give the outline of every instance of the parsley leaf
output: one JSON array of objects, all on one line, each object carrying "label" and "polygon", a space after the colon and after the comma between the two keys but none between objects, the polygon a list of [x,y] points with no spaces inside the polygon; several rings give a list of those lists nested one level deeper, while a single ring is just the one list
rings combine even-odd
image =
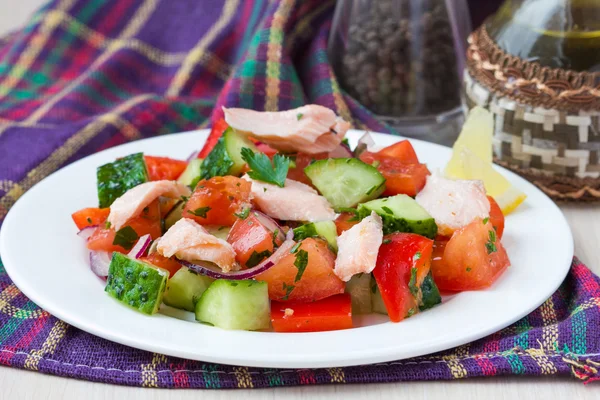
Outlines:
[{"label": "parsley leaf", "polygon": [[297,242],[290,250],[290,253],[293,254],[297,252],[299,247],[300,247],[302,243],[301,242]]},{"label": "parsley leaf", "polygon": [[496,232],[493,230],[489,230],[489,240],[485,245],[488,254],[490,254],[497,251],[497,248],[495,244],[496,240]]},{"label": "parsley leaf", "polygon": [[300,121],[298,120],[302,119],[303,115],[302,113],[298,113],[297,116],[297,120]]},{"label": "parsley leaf", "polygon": [[359,221],[361,219],[358,210],[354,208],[342,207],[339,208],[334,211],[341,213],[349,213],[354,214],[353,217],[347,220],[349,222],[355,221]]},{"label": "parsley leaf", "polygon": [[233,167],[234,163],[227,151],[223,135],[217,142],[215,146],[202,163],[201,166],[201,178],[206,180],[216,176],[223,176],[228,175],[231,168]]},{"label": "parsley leaf", "polygon": [[340,142],[344,145],[349,147],[350,146],[348,138],[345,138]]},{"label": "parsley leaf", "polygon": [[294,280],[295,283],[299,281],[300,281],[308,263],[308,252],[304,250],[299,250],[296,254],[296,259],[294,263],[294,265],[298,270]]},{"label": "parsley leaf", "polygon": [[485,217],[487,218],[484,218],[482,222],[483,222],[484,225],[486,225],[489,220],[489,217]]},{"label": "parsley leaf", "polygon": [[259,253],[258,254],[255,250],[253,252],[249,258],[246,263],[247,268],[251,268],[257,265],[267,258],[272,254],[270,250],[265,250]]},{"label": "parsley leaf", "polygon": [[251,149],[243,147],[241,151],[242,159],[248,164],[251,169],[247,174],[253,179],[274,184],[280,187],[284,187],[285,181],[288,171],[290,162],[289,158],[280,154],[275,154],[272,164],[269,158],[264,153],[254,153]]},{"label": "parsley leaf", "polygon": [[411,274],[409,282],[409,289],[412,295],[416,297],[418,296],[419,289],[417,286],[417,281],[416,283],[417,277],[417,272],[418,272],[417,268],[413,267],[412,269],[411,267]]},{"label": "parsley leaf", "polygon": [[132,248],[139,238],[139,237],[135,230],[130,226],[126,226],[116,231],[115,237],[113,241],[113,245],[117,245],[122,247],[127,250],[129,250]]},{"label": "parsley leaf", "polygon": [[287,291],[286,292],[286,294],[280,299],[283,301],[284,301],[288,300],[291,293],[295,288],[295,286],[293,285],[286,285],[285,281],[284,283],[283,281],[283,290]]},{"label": "parsley leaf", "polygon": [[279,229],[277,228],[273,231],[272,240],[274,247],[278,246],[277,245],[277,240],[279,233]]},{"label": "parsley leaf", "polygon": [[87,217],[86,219],[89,224],[92,224],[93,221],[92,220],[90,217]]},{"label": "parsley leaf", "polygon": [[249,207],[242,209],[242,212],[238,213],[234,213],[234,217],[235,216],[240,219],[245,220],[249,215],[251,209]]},{"label": "parsley leaf", "polygon": [[207,207],[209,206],[205,207],[201,207],[194,210],[193,211],[189,210],[188,209],[188,213],[189,213],[202,218],[206,218],[207,217],[207,213],[211,210],[211,207]]}]

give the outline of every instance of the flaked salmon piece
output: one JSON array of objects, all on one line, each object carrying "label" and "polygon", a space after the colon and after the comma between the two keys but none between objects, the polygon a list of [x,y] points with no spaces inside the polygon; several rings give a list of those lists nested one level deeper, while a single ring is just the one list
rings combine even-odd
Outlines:
[{"label": "flaked salmon piece", "polygon": [[115,230],[120,229],[129,219],[138,215],[153,201],[161,196],[172,198],[179,198],[182,196],[190,196],[191,192],[187,186],[175,181],[163,180],[143,183],[130,189],[120,197],[116,199],[110,207],[110,213],[107,220]]},{"label": "flaked salmon piece", "polygon": [[235,130],[253,137],[281,151],[288,152],[301,152],[311,154],[331,151],[339,145],[350,127],[350,123],[337,116],[334,111],[322,106],[312,104],[290,110],[277,112],[262,112],[239,108],[223,108],[226,122]]},{"label": "flaked salmon piece", "polygon": [[456,180],[445,178],[437,174],[428,176],[425,187],[416,195],[416,201],[434,218],[438,228],[438,234],[449,237],[457,230],[467,225],[476,218],[484,218],[489,217],[490,205],[483,182],[478,180]]},{"label": "flaked salmon piece", "polygon": [[171,257],[174,255],[179,259],[185,260],[190,262],[203,261],[211,262],[217,265],[225,272],[239,269],[239,265],[235,261],[235,252],[232,246],[226,241],[218,238],[210,234],[204,227],[192,220],[187,218],[182,218],[173,225],[160,239],[157,246],[157,252],[166,257]]},{"label": "flaked salmon piece", "polygon": [[382,220],[380,216],[374,212],[373,213],[351,228],[343,232],[337,239],[338,247],[338,253],[334,269],[334,273],[342,280],[346,282],[350,280],[352,276],[361,273],[370,273],[375,268],[379,249],[382,243],[383,237],[383,231]]},{"label": "flaked salmon piece", "polygon": [[254,202],[262,212],[273,218],[289,221],[308,221],[312,222],[329,220],[333,220],[337,217],[327,200],[315,190],[309,186],[297,181],[286,179],[285,183],[283,188],[275,185],[251,179],[248,175],[244,175],[242,178],[252,183],[251,191],[254,197]]}]

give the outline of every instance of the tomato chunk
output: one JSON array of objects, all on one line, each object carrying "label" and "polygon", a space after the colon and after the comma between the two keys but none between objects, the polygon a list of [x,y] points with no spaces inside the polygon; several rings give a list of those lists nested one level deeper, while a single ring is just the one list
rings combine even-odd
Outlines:
[{"label": "tomato chunk", "polygon": [[351,298],[349,294],[339,294],[317,301],[308,303],[274,302],[271,303],[271,320],[273,327],[276,332],[309,332],[339,330],[352,328]]},{"label": "tomato chunk", "polygon": [[228,127],[229,127],[227,123],[224,118],[222,118],[214,122],[210,133],[203,147],[199,153],[198,158],[205,159],[212,150],[216,145],[219,139],[223,134]]},{"label": "tomato chunk", "polygon": [[493,197],[487,196],[490,203],[490,221],[496,231],[498,239],[501,239],[503,235],[505,220],[504,214],[503,214],[501,209]]},{"label": "tomato chunk", "polygon": [[245,180],[232,176],[226,176],[222,177],[218,176],[207,180],[203,180],[198,183],[194,191],[184,207],[183,212],[184,217],[193,219],[200,224],[205,225],[212,225],[231,226],[236,222],[237,218],[234,214],[243,212],[245,208],[251,207],[251,183]]},{"label": "tomato chunk", "polygon": [[328,153],[309,154],[301,153],[296,154],[295,162],[296,166],[294,168],[290,168],[288,172],[287,178],[293,180],[301,182],[306,184],[312,186],[312,182],[306,175],[303,170],[315,160],[327,159]]},{"label": "tomato chunk", "polygon": [[[269,296],[272,300],[306,302],[320,300],[327,297],[344,292],[345,284],[333,272],[335,257],[325,241],[317,238],[308,238],[303,240],[295,252],[283,257],[276,265],[254,278],[260,281],[268,282]],[[307,258],[304,265],[296,259],[301,260],[303,255]]]},{"label": "tomato chunk", "polygon": [[[139,237],[148,234],[154,239],[162,235],[160,208],[159,200],[155,200],[143,211],[141,215],[133,218],[128,221],[125,226],[129,226],[134,229]],[[101,224],[88,239],[87,244],[88,249],[97,251],[118,252],[126,254],[130,250],[117,245],[113,244],[116,234],[114,228],[107,229]]]},{"label": "tomato chunk", "polygon": [[382,156],[389,157],[406,164],[419,164],[419,161],[415,151],[411,143],[407,140],[402,140],[379,151],[377,154]]},{"label": "tomato chunk", "polygon": [[432,271],[433,277],[440,290],[453,291],[475,290],[487,288],[506,270],[510,263],[508,256],[490,220],[485,223],[480,219],[476,219],[468,225],[456,231],[446,245],[441,260],[436,260],[432,265]]},{"label": "tomato chunk", "polygon": [[360,159],[367,164],[371,164],[375,163],[379,172],[383,175],[386,180],[386,189],[383,196],[393,196],[399,194],[404,194],[414,197],[425,185],[426,179],[430,172],[425,164],[408,164],[394,158],[366,151],[360,154]]},{"label": "tomato chunk", "polygon": [[285,238],[284,234],[279,229],[275,223],[263,214],[253,211],[244,219],[238,219],[234,224],[228,235],[227,240],[232,246],[236,253],[236,260],[241,265],[250,268],[255,266],[267,258],[274,252],[275,246],[280,246]]},{"label": "tomato chunk", "polygon": [[409,233],[394,233],[385,236],[379,251],[376,266],[373,273],[391,321],[397,323],[419,311],[418,302],[420,286],[430,269],[430,263],[433,245],[433,241],[420,235]]},{"label": "tomato chunk", "polygon": [[110,213],[110,208],[85,208],[72,214],[72,218],[76,225],[79,230],[81,230],[87,227],[92,226],[100,225],[104,223],[108,217]]},{"label": "tomato chunk", "polygon": [[343,212],[336,218],[335,223],[338,235],[351,228],[355,225],[359,223],[360,221],[354,213],[348,212]]},{"label": "tomato chunk", "polygon": [[152,181],[165,180],[176,180],[183,172],[187,166],[187,162],[166,157],[144,156],[150,180]]},{"label": "tomato chunk", "polygon": [[171,277],[183,266],[174,259],[165,257],[155,252],[147,256],[140,258],[140,260],[151,264],[157,267],[162,268],[168,271]]}]

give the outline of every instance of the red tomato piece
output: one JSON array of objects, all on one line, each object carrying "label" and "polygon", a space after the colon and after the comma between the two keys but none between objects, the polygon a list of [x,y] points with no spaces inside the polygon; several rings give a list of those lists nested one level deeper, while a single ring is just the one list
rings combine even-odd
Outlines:
[{"label": "red tomato piece", "polygon": [[168,276],[172,277],[182,266],[179,262],[174,259],[165,257],[155,252],[147,256],[139,258],[140,260],[151,264],[157,267],[164,269],[168,271],[170,275]]},{"label": "red tomato piece", "polygon": [[[246,219],[238,219],[234,224],[228,235],[227,240],[232,246],[236,253],[236,259],[241,266],[253,267],[257,265],[262,261],[270,256],[274,252],[275,246],[280,246],[282,243],[283,232],[274,232],[278,229],[272,221],[266,219],[266,217],[256,212],[251,212]],[[248,264],[249,259],[252,263]]]},{"label": "red tomato piece", "polygon": [[[344,292],[345,283],[336,276],[333,272],[335,257],[325,241],[317,238],[308,238],[303,240],[296,252],[285,256],[274,266],[254,278],[260,281],[268,282],[269,296],[272,300],[306,302],[320,300],[327,297]],[[298,253],[302,250],[307,251],[307,263],[302,273],[296,263]]]},{"label": "red tomato piece", "polygon": [[[153,240],[158,238],[162,233],[160,209],[159,200],[154,200],[141,215],[133,218],[128,221],[125,226],[129,226],[133,228],[139,237],[149,233]],[[87,242],[88,249],[97,251],[118,252],[126,254],[129,250],[117,245],[113,244],[116,233],[114,228],[107,229],[101,224],[89,238]]]},{"label": "red tomato piece", "polygon": [[501,209],[493,197],[487,196],[490,203],[490,221],[496,231],[498,239],[502,239],[504,228],[505,222],[505,218],[503,214]]},{"label": "red tomato piece", "polygon": [[72,214],[72,218],[76,225],[79,230],[81,230],[87,227],[92,226],[100,225],[104,223],[108,217],[110,213],[110,208],[85,208]]},{"label": "red tomato piece", "polygon": [[326,331],[346,329],[352,328],[351,298],[349,294],[338,294],[318,301],[307,303],[277,302],[273,301],[271,304],[271,320],[273,327],[276,332],[309,332]]},{"label": "red tomato piece", "polygon": [[240,213],[246,208],[251,207],[251,183],[245,180],[232,176],[226,176],[222,177],[218,176],[210,179],[200,181],[189,199],[183,209],[183,217],[193,219],[200,224],[205,225],[211,225],[232,226],[238,218],[233,214]]},{"label": "red tomato piece", "polygon": [[306,184],[312,186],[312,183],[303,170],[315,160],[327,159],[329,153],[323,152],[325,153],[311,154],[299,153],[296,155],[295,162],[296,166],[288,170],[287,178],[293,180],[301,182]]},{"label": "red tomato piece", "polygon": [[198,158],[205,159],[212,150],[216,145],[219,139],[223,134],[228,127],[229,127],[227,123],[224,118],[222,118],[214,122],[210,133],[203,147],[199,153]]},{"label": "red tomato piece", "polygon": [[402,140],[379,151],[377,154],[382,156],[389,157],[406,164],[419,164],[419,161],[415,151],[411,143],[407,140]]},{"label": "red tomato piece", "polygon": [[485,225],[481,219],[476,219],[468,225],[456,231],[444,247],[442,260],[437,260],[432,265],[432,271],[433,277],[440,290],[451,291],[477,290],[487,288],[503,273],[510,263],[507,253],[496,234],[492,223],[488,220]]},{"label": "red tomato piece", "polygon": [[150,180],[152,181],[165,180],[177,180],[187,167],[187,162],[166,157],[144,156]]},{"label": "red tomato piece", "polygon": [[257,149],[261,152],[265,154],[270,158],[272,158],[275,154],[279,153],[277,152],[279,151],[273,148],[264,143],[258,142],[256,145]]},{"label": "red tomato piece", "polygon": [[338,235],[351,228],[360,222],[356,217],[354,213],[347,212],[343,212],[336,218],[335,223]]},{"label": "red tomato piece", "polygon": [[385,236],[379,251],[376,266],[373,273],[391,321],[398,322],[419,311],[417,296],[419,288],[430,269],[430,263],[433,245],[433,241],[420,235],[409,233],[395,233]]},{"label": "red tomato piece", "polygon": [[430,172],[425,164],[407,164],[394,158],[380,155],[376,153],[372,153],[365,151],[360,155],[360,159],[367,164],[371,164],[375,163],[379,172],[383,175],[386,180],[386,189],[383,196],[393,196],[399,194],[404,194],[413,197],[425,186],[426,179]]}]

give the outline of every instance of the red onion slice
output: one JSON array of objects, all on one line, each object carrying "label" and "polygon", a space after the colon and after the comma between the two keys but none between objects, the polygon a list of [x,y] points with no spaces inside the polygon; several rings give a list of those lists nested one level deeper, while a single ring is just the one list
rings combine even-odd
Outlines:
[{"label": "red onion slice", "polygon": [[292,241],[294,238],[294,230],[291,228],[289,228],[287,233],[285,237],[286,241]]},{"label": "red onion slice", "polygon": [[354,151],[354,156],[357,157],[363,152],[367,150],[371,151],[376,144],[369,132],[365,132],[358,141]]},{"label": "red onion slice", "polygon": [[103,251],[90,251],[89,257],[90,267],[92,271],[98,276],[104,278],[108,276],[111,259],[110,253]]},{"label": "red onion slice", "polygon": [[352,152],[349,147],[342,143],[337,147],[335,149],[328,153],[328,158],[354,158],[354,154]]},{"label": "red onion slice", "polygon": [[208,276],[215,279],[220,279],[239,280],[250,279],[269,269],[278,263],[281,259],[287,255],[295,244],[295,242],[291,240],[286,240],[271,256],[256,266],[249,269],[224,273],[211,265],[213,264],[202,262],[197,262],[193,263],[183,260],[179,260],[180,263],[190,269],[200,274]]},{"label": "red onion slice", "polygon": [[92,225],[94,226],[89,226],[84,228],[77,233],[77,235],[87,241],[97,228],[99,226],[95,225]]},{"label": "red onion slice", "polygon": [[127,255],[132,258],[136,259],[142,257],[150,245],[152,241],[150,234],[146,234],[141,237]]},{"label": "red onion slice", "polygon": [[186,160],[187,163],[189,163],[193,160],[197,158],[198,158],[199,151],[195,151],[191,153]]},{"label": "red onion slice", "polygon": [[272,218],[261,212],[257,211],[252,211],[252,212],[263,226],[267,229],[273,232],[277,231],[277,238],[282,242],[286,240],[286,236],[281,226]]}]

